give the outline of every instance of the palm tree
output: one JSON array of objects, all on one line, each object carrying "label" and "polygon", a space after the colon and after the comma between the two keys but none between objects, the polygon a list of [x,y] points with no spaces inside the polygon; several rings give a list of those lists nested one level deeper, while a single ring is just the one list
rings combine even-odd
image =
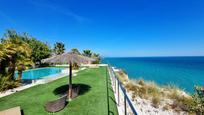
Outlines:
[{"label": "palm tree", "polygon": [[[1,62],[1,66],[5,65],[4,66],[2,69],[5,69],[6,65],[7,66],[9,67],[8,72],[12,74],[11,75],[12,77],[14,76],[15,68],[16,67],[19,65],[29,64],[33,64],[30,58],[32,50],[31,52],[31,50],[28,45],[29,44],[27,44],[17,37],[15,38],[9,38],[4,40],[2,44],[4,48],[3,52],[2,55],[3,53],[3,58]],[[22,74],[22,70],[18,69],[20,70],[18,72],[20,73],[18,78],[20,81]],[[12,79],[14,78],[10,78]]]},{"label": "palm tree", "polygon": [[[31,57],[32,52],[28,45],[29,44],[27,44],[21,40],[19,39],[14,39],[10,42],[14,42],[12,43],[18,45],[16,48],[17,53],[18,54],[14,55],[13,59],[14,59],[12,64],[15,66],[13,67],[26,65],[31,65],[33,64],[30,57]],[[20,82],[22,75],[22,71],[26,69],[22,67],[19,69],[18,68],[18,73],[19,77],[18,75],[18,79]]]},{"label": "palm tree", "polygon": [[80,55],[80,53],[78,49],[77,48],[74,48],[70,50],[72,51],[70,52]]},{"label": "palm tree", "polygon": [[60,42],[56,42],[54,45],[54,51],[56,55],[59,55],[64,53],[65,49],[65,45],[64,44]]},{"label": "palm tree", "polygon": [[92,54],[92,58],[97,59],[92,63],[95,64],[99,64],[101,59],[100,54],[94,53]]},{"label": "palm tree", "polygon": [[4,50],[3,52],[4,48],[2,44],[0,44],[0,74],[1,74],[5,73],[5,69],[3,70],[4,67],[2,67],[3,65],[2,64],[2,60],[4,59],[3,55],[4,57]]},{"label": "palm tree", "polygon": [[6,73],[5,69],[8,65],[9,64],[9,60],[12,56],[12,55],[16,53],[16,51],[12,44],[0,44],[0,50],[1,48],[0,53],[0,72],[1,74],[5,74]]},{"label": "palm tree", "polygon": [[3,53],[4,48],[2,44],[0,44],[0,63],[3,58],[4,52]]},{"label": "palm tree", "polygon": [[100,58],[100,54],[94,53],[92,55],[93,58]]},{"label": "palm tree", "polygon": [[91,57],[92,53],[91,50],[83,50],[83,55],[89,57]]}]

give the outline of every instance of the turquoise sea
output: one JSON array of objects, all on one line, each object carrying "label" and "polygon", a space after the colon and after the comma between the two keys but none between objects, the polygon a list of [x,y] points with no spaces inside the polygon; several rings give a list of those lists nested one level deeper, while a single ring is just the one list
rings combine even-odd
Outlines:
[{"label": "turquoise sea", "polygon": [[101,62],[109,64],[115,67],[124,69],[128,74],[130,79],[137,79],[142,78],[145,80],[153,81],[160,85],[173,84],[181,88],[190,93],[193,93],[193,89],[194,85],[197,85],[204,86],[204,57],[126,57],[122,58],[103,58]]}]

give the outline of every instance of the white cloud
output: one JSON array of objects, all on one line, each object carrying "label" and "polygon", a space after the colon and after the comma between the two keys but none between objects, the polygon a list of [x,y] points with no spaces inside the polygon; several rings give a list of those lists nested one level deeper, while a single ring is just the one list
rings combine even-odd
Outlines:
[{"label": "white cloud", "polygon": [[79,22],[88,21],[88,19],[73,12],[67,9],[64,9],[58,6],[57,5],[50,2],[44,0],[42,3],[42,1],[32,0],[28,0],[29,3],[36,7],[40,7],[49,9],[64,15],[71,17],[77,21]]}]

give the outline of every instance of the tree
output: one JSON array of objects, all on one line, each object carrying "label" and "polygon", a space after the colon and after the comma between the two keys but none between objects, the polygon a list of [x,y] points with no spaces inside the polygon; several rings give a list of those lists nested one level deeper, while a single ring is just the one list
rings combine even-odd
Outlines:
[{"label": "tree", "polygon": [[2,43],[5,39],[10,38],[19,38],[20,37],[18,33],[13,29],[9,29],[5,31],[7,32],[5,33],[3,38],[2,39]]},{"label": "tree", "polygon": [[26,43],[32,51],[31,53],[31,57],[32,61],[36,64],[37,63],[41,65],[41,60],[47,58],[51,55],[51,50],[47,44],[36,39],[37,38],[31,37],[28,33],[24,33],[20,34],[18,33],[14,30],[7,30],[7,31],[4,35],[4,39],[3,37],[1,41],[3,42],[8,38],[17,38]]},{"label": "tree", "polygon": [[60,42],[56,42],[54,45],[54,53],[57,55],[63,54],[65,51],[65,45],[64,44]]},{"label": "tree", "polygon": [[83,50],[83,55],[89,57],[93,56],[92,55],[92,54],[91,50]]},{"label": "tree", "polygon": [[5,70],[8,65],[9,61],[8,61],[12,56],[15,52],[16,54],[16,51],[12,44],[0,44],[0,74],[5,74],[6,72],[6,70]]},{"label": "tree", "polygon": [[[31,56],[31,51],[33,51],[29,48],[28,44],[23,41],[17,36],[12,36],[15,38],[8,38],[3,40],[1,46],[3,46],[3,58],[1,60],[1,70],[5,72],[5,68],[8,67],[8,73],[11,74],[12,79],[13,79],[15,70],[15,66],[16,67],[19,65],[31,65],[32,63],[30,56]],[[19,74],[20,79],[21,78],[21,74]],[[19,72],[20,73],[22,73],[20,69]]]},{"label": "tree", "polygon": [[96,60],[92,63],[95,64],[99,64],[101,59],[100,54],[96,53],[94,53],[90,50],[83,50],[83,54],[82,55],[93,58]]},{"label": "tree", "polygon": [[70,52],[80,55],[80,53],[78,49],[77,48],[74,48],[70,50],[72,51]]},{"label": "tree", "polygon": [[0,62],[3,58],[4,53],[3,50],[4,48],[2,44],[0,44]]},{"label": "tree", "polygon": [[32,56],[31,54],[32,60],[36,63],[37,63],[41,65],[41,60],[47,58],[51,55],[51,50],[48,45],[34,38],[33,38],[29,40],[28,43],[30,47],[32,50]]},{"label": "tree", "polygon": [[195,90],[195,94],[193,96],[193,104],[191,106],[191,110],[197,114],[198,115],[203,115],[204,113],[204,88],[199,86],[195,86],[194,88]]},{"label": "tree", "polygon": [[100,54],[96,53],[92,53],[92,57],[95,58],[100,58]]},{"label": "tree", "polygon": [[92,63],[95,64],[99,64],[101,60],[100,54],[96,53],[92,53],[92,58],[94,58],[96,60]]}]

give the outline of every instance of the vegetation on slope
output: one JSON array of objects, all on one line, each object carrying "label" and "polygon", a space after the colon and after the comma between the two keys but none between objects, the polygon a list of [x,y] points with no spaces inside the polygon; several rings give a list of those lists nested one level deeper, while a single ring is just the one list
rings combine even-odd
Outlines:
[{"label": "vegetation on slope", "polygon": [[134,80],[129,80],[127,75],[122,70],[116,72],[117,75],[122,82],[123,84],[129,92],[131,92],[133,101],[134,100],[136,102],[138,97],[144,99],[149,100],[152,102],[152,106],[156,108],[161,107],[164,109],[162,110],[170,110],[170,109],[178,112],[180,111],[184,111],[190,113],[203,114],[204,110],[204,92],[203,88],[197,87],[195,87],[195,94],[192,96],[185,93],[185,92],[173,85],[161,86],[159,86],[153,82],[149,82],[142,80],[144,79]]}]

